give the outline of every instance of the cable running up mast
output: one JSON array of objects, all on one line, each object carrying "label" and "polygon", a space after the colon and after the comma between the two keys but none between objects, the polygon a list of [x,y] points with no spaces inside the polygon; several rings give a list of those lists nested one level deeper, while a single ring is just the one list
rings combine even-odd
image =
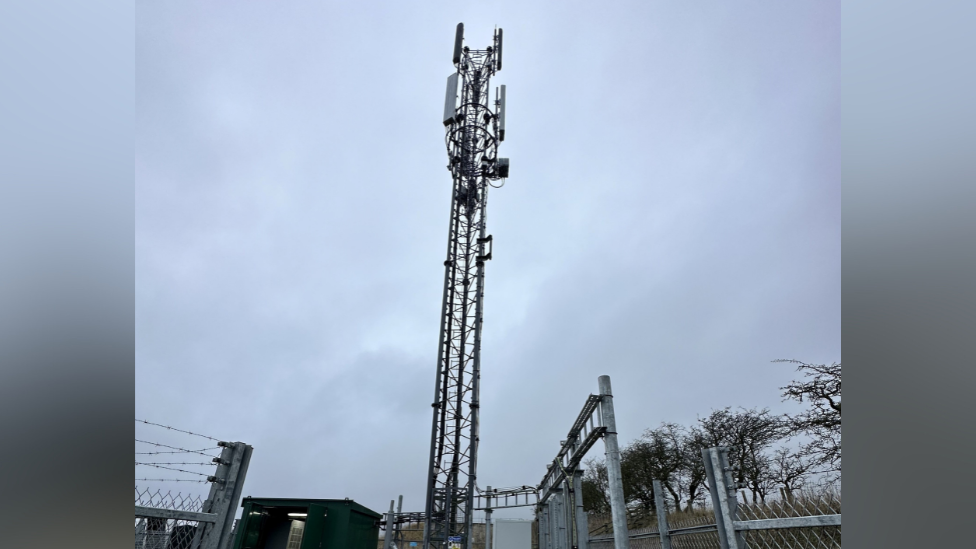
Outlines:
[{"label": "cable running up mast", "polygon": [[492,45],[483,50],[474,50],[463,46],[463,23],[457,26],[453,57],[456,72],[449,76],[443,118],[450,169],[453,178],[452,199],[439,339],[425,516],[424,549],[448,549],[449,545],[463,549],[470,549],[476,480],[479,414],[480,353],[484,287],[484,262],[491,259],[492,236],[486,234],[485,215],[489,182],[508,177],[509,159],[497,157],[499,143],[504,139],[505,119],[505,86],[497,90],[492,111],[488,81],[502,66],[502,29],[495,30]]}]

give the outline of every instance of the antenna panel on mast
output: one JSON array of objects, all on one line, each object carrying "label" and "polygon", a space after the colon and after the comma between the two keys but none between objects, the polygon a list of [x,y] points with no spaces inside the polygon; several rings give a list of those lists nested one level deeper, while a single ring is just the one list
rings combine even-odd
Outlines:
[{"label": "antenna panel on mast", "polygon": [[498,124],[498,135],[499,141],[504,141],[505,137],[505,127],[506,105],[506,85],[500,85],[500,95],[497,114]]},{"label": "antenna panel on mast", "polygon": [[443,118],[443,124],[447,126],[453,123],[455,117],[457,105],[458,73],[453,73],[448,78],[445,99]]},{"label": "antenna panel on mast", "polygon": [[496,45],[495,49],[496,61],[496,70],[502,70],[502,43],[503,29],[499,28],[496,34]]},{"label": "antenna panel on mast", "polygon": [[464,28],[463,23],[458,23],[456,31],[456,35],[452,59],[454,64],[460,63],[461,58],[463,38]]}]

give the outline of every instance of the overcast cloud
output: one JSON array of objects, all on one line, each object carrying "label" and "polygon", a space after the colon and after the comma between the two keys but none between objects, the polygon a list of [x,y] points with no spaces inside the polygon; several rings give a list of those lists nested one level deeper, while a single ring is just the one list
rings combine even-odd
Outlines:
[{"label": "overcast cloud", "polygon": [[622,444],[664,420],[688,424],[715,408],[740,405],[794,411],[778,394],[795,372],[777,360],[841,361],[840,234],[840,2],[814,0],[802,2],[422,2],[139,2],[136,14],[136,416],[255,446],[244,495],[354,499],[378,511],[402,493],[406,510],[423,510],[451,182],[440,118],[456,23],[464,21],[469,46],[487,47],[496,25],[505,29],[504,68],[491,83],[508,85],[507,134],[500,154],[511,158],[511,178],[489,196],[488,226],[495,245],[486,280],[479,485],[537,484],[599,375],[611,375]]}]

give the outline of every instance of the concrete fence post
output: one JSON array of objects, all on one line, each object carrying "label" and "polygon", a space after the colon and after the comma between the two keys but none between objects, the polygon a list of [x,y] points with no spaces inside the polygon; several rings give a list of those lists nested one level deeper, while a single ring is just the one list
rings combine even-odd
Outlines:
[{"label": "concrete fence post", "polygon": [[603,438],[605,448],[606,464],[608,475],[612,521],[614,533],[614,549],[629,549],[629,535],[627,523],[627,512],[623,489],[620,459],[620,451],[618,445],[610,377],[605,375],[599,377],[600,410],[603,426],[607,428]]},{"label": "concrete fence post", "polygon": [[203,549],[229,549],[232,542],[233,525],[237,507],[240,501],[242,490],[253,448],[243,442],[219,442],[222,449],[220,457],[214,460],[217,464],[216,472],[210,479],[212,483],[209,496],[204,505],[204,512],[216,514],[216,522],[210,525],[198,527],[191,546]]}]

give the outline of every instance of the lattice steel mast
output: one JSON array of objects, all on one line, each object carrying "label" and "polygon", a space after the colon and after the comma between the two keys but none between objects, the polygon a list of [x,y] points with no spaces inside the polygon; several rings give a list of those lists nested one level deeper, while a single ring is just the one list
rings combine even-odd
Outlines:
[{"label": "lattice steel mast", "polygon": [[[446,549],[449,543],[469,549],[476,483],[481,335],[485,261],[491,259],[491,236],[486,235],[485,215],[489,182],[508,176],[508,160],[497,156],[499,142],[504,139],[505,87],[496,90],[495,111],[490,108],[489,79],[501,68],[502,30],[496,29],[491,47],[479,51],[463,47],[463,24],[458,24],[452,59],[457,71],[449,77],[443,122],[447,129],[446,140],[453,185],[438,354],[425,517],[424,549]],[[461,86],[460,106],[457,101],[459,82]]]}]

